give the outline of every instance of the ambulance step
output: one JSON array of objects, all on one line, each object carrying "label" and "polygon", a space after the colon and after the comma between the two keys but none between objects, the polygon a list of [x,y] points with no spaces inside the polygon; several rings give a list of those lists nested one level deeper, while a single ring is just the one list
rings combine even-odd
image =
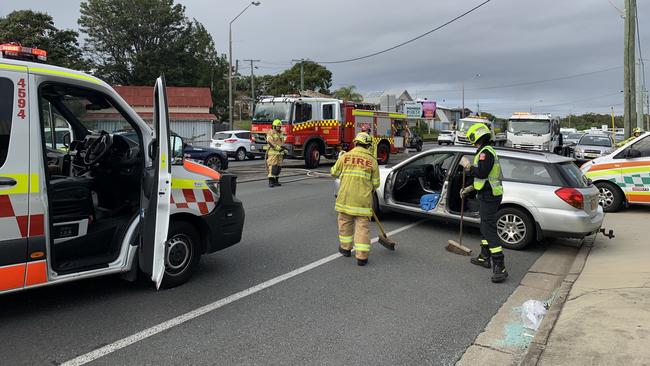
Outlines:
[{"label": "ambulance step", "polygon": [[107,254],[105,255],[97,256],[93,257],[81,258],[76,260],[72,260],[60,263],[54,267],[56,272],[60,275],[72,273],[92,270],[104,268],[108,267],[108,263],[112,262],[114,256]]}]

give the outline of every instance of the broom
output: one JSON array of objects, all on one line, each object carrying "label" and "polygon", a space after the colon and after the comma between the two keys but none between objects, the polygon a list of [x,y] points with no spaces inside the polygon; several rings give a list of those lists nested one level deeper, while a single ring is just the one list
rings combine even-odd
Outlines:
[{"label": "broom", "polygon": [[[463,231],[464,205],[464,195],[461,195],[460,227],[459,238],[458,242],[453,240],[448,240],[448,243],[445,249],[450,252],[461,255],[469,256],[472,252],[471,249],[463,245],[462,244]],[[462,178],[462,185],[463,189],[465,188],[466,174],[465,169],[463,169]]]},{"label": "broom", "polygon": [[380,230],[380,234],[378,237],[378,242],[387,249],[392,251],[396,250],[395,249],[396,242],[389,238],[387,235],[383,226],[379,220],[373,209],[372,211],[373,217],[378,226],[379,230]]}]

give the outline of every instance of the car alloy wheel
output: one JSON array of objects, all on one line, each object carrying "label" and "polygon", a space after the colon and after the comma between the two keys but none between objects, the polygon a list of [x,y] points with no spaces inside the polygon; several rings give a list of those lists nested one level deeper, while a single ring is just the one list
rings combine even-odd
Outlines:
[{"label": "car alloy wheel", "polygon": [[239,148],[236,153],[236,159],[237,161],[241,161],[245,160],[246,156],[246,150],[243,148]]},{"label": "car alloy wheel", "polygon": [[222,164],[220,158],[217,156],[209,156],[205,161],[204,165],[205,165],[212,169],[216,171],[218,171],[222,169]]},{"label": "car alloy wheel", "polygon": [[614,194],[609,187],[603,185],[599,187],[598,186],[599,194],[599,202],[603,208],[604,209],[609,209],[612,205],[614,202]]},{"label": "car alloy wheel", "polygon": [[523,220],[519,216],[512,214],[507,214],[500,217],[497,223],[497,233],[501,239],[506,243],[512,245],[516,245],[520,243],[526,236],[526,226]]}]

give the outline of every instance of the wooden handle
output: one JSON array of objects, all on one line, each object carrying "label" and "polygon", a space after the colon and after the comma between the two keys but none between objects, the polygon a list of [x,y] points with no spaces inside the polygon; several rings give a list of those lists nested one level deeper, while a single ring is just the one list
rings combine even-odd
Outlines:
[{"label": "wooden handle", "polygon": [[[463,228],[464,208],[464,204],[465,196],[461,194],[461,200],[460,221],[460,225],[459,240],[459,244],[462,245]],[[462,185],[463,189],[465,188],[466,178],[466,172],[464,168],[463,167],[462,180]]]},{"label": "wooden handle", "polygon": [[383,236],[387,236],[386,234],[383,226],[379,220],[374,210],[372,210],[372,214],[374,219],[378,226]]}]

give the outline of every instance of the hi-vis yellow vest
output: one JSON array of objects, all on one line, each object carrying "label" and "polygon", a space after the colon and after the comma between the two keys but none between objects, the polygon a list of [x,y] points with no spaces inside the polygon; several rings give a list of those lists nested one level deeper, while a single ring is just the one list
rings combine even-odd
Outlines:
[{"label": "hi-vis yellow vest", "polygon": [[473,162],[474,166],[478,166],[479,159],[481,154],[484,150],[488,150],[494,157],[494,163],[492,168],[489,174],[487,179],[480,179],[475,177],[473,185],[476,191],[480,191],[484,186],[486,181],[488,181],[492,190],[492,194],[495,196],[499,196],[503,194],[502,178],[502,174],[498,157],[493,147],[488,145],[482,148],[475,156]]},{"label": "hi-vis yellow vest", "polygon": [[372,192],[379,187],[379,174],[377,161],[369,150],[361,147],[355,147],[355,148],[339,157],[336,163],[331,169],[331,174],[336,177],[340,177],[340,186],[335,205],[335,211],[354,216],[372,216]]}]

